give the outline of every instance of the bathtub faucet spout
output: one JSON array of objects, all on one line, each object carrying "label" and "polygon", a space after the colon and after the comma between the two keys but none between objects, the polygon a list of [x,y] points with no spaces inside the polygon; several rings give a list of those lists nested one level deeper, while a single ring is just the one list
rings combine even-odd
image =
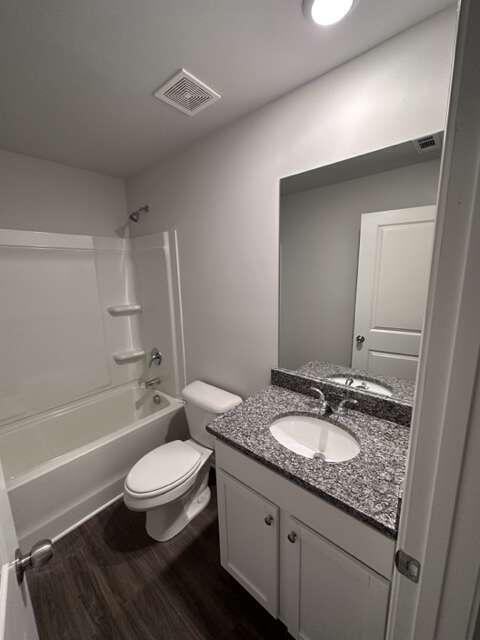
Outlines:
[{"label": "bathtub faucet spout", "polygon": [[157,387],[161,384],[162,380],[158,377],[154,377],[146,380],[140,385],[147,389],[152,389]]}]

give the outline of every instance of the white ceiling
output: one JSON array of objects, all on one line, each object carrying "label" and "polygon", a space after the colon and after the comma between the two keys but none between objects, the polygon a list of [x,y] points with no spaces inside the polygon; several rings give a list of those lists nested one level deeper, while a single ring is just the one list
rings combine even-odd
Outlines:
[{"label": "white ceiling", "polygon": [[[41,0],[3,0],[0,6],[0,147],[117,176],[133,175],[173,151],[308,81],[451,4],[451,0],[359,0],[355,10],[338,25],[323,30],[306,21],[301,13],[301,0]],[[223,95],[222,100],[193,117],[186,116],[153,98],[152,93],[181,66],[186,68]]]}]

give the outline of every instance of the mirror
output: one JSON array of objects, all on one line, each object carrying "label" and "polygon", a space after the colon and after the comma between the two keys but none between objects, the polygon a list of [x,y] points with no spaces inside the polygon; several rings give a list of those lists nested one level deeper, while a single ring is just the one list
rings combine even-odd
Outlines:
[{"label": "mirror", "polygon": [[346,384],[377,395],[413,397],[431,262],[442,138],[441,132],[282,179],[280,185],[279,310],[279,367],[317,378],[327,378],[338,384]]}]

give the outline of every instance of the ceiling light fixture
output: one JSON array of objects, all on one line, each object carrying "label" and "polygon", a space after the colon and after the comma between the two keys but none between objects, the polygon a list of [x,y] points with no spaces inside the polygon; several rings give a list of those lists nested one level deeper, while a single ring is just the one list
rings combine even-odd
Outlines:
[{"label": "ceiling light fixture", "polygon": [[338,22],[346,16],[350,12],[356,0],[303,0],[303,10],[306,17],[321,26],[329,26]]}]

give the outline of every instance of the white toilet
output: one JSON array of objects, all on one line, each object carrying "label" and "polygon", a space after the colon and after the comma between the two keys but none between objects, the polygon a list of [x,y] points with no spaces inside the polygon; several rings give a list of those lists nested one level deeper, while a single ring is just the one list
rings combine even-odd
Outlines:
[{"label": "white toilet", "polygon": [[191,438],[185,441],[176,440],[165,444],[153,450],[141,458],[132,468],[126,478],[124,486],[124,501],[127,508],[137,511],[146,511],[146,529],[148,534],[157,541],[167,541],[176,535],[197,515],[208,505],[211,494],[208,484],[208,477],[210,465],[209,459],[213,451],[213,439],[206,430],[206,426],[215,417],[233,408],[242,402],[241,397],[200,381],[194,381],[185,388],[182,393]]}]

